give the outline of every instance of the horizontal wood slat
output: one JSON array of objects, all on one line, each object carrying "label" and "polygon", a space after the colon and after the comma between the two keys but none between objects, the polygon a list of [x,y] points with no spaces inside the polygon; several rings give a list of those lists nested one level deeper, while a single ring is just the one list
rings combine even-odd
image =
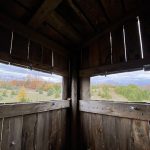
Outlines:
[{"label": "horizontal wood slat", "polygon": [[119,72],[128,71],[132,70],[143,69],[143,66],[149,64],[150,62],[150,60],[148,59],[143,59],[145,60],[140,60],[130,61],[126,63],[122,63],[107,65],[102,66],[98,67],[96,67],[85,69],[81,69],[80,72],[80,77],[87,77],[97,75],[103,74],[103,76],[106,72],[106,74],[110,74]]},{"label": "horizontal wood slat", "polygon": [[80,100],[79,110],[85,112],[95,113],[100,114],[113,116],[126,118],[130,118],[144,120],[150,120],[150,104],[144,103],[132,103],[114,102],[102,101],[84,100]]},{"label": "horizontal wood slat", "polygon": [[19,116],[24,115],[47,111],[60,109],[69,108],[70,104],[70,102],[66,100],[58,100],[54,101],[55,100],[48,102],[31,103],[26,103],[10,104],[4,104],[0,105],[0,118],[9,117]]}]

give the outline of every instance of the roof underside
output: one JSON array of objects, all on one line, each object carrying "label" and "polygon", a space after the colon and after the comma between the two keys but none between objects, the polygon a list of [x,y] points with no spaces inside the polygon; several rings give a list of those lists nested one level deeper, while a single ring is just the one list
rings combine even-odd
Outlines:
[{"label": "roof underside", "polygon": [[64,47],[70,50],[69,48],[73,48],[78,47],[84,44],[95,37],[103,33],[107,29],[116,24],[124,19],[128,18],[131,16],[135,16],[138,14],[142,2],[139,0],[43,0],[0,0],[0,8],[1,14],[3,14],[10,18],[27,26],[33,30],[39,33],[43,36],[50,40],[55,42]]}]

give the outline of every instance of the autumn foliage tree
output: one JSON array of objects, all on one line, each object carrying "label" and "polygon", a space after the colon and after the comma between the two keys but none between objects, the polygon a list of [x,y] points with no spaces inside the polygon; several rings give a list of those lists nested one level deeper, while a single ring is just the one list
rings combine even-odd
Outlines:
[{"label": "autumn foliage tree", "polygon": [[17,99],[21,102],[26,102],[27,100],[27,95],[24,87],[22,87],[19,91],[18,96],[17,94]]}]

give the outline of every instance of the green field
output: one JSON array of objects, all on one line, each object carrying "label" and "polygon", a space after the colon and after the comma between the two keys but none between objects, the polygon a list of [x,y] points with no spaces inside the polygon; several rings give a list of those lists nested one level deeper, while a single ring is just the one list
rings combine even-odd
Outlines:
[{"label": "green field", "polygon": [[103,100],[118,101],[135,102],[150,102],[150,90],[145,89],[142,87],[137,86],[135,85],[119,86],[104,84],[100,85],[92,85],[91,88],[91,99],[94,100]]}]

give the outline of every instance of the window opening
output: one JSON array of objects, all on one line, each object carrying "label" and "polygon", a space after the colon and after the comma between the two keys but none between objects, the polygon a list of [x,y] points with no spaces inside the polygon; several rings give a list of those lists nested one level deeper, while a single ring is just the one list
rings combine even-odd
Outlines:
[{"label": "window opening", "polygon": [[62,77],[58,75],[46,73],[44,72],[33,70],[27,69],[29,68],[24,68],[16,66],[9,65],[0,63],[0,103],[5,103],[24,102],[35,102],[42,101],[57,100],[62,99]]},{"label": "window opening", "polygon": [[105,76],[99,76],[91,77],[91,99],[94,100],[105,100],[116,101],[135,102],[149,102],[150,104],[150,71],[139,70],[139,71],[126,72],[122,73],[118,73]]}]

